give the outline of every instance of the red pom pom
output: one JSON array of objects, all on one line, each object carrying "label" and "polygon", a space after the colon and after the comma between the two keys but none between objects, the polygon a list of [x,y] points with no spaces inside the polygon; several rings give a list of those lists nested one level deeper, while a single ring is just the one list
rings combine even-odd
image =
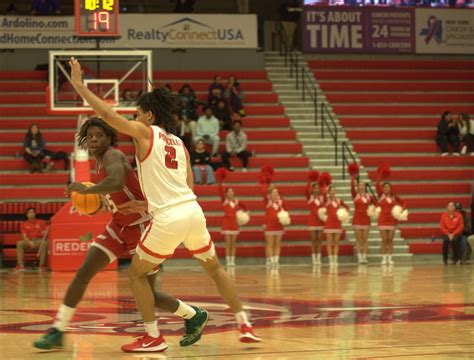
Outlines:
[{"label": "red pom pom", "polygon": [[222,167],[215,171],[215,178],[219,183],[223,182],[223,180],[227,177],[228,171],[227,169]]},{"label": "red pom pom", "polygon": [[263,172],[258,175],[258,179],[259,183],[263,185],[264,184],[270,184],[272,179],[270,175],[268,173],[264,172]]},{"label": "red pom pom", "polygon": [[318,183],[320,187],[325,187],[330,185],[332,181],[331,175],[327,172],[324,172],[319,176]]},{"label": "red pom pom", "polygon": [[389,165],[385,163],[380,165],[379,164],[377,171],[378,174],[380,179],[388,179],[391,175],[391,170]]},{"label": "red pom pom", "polygon": [[261,168],[261,173],[266,173],[271,176],[275,175],[274,174],[274,169],[273,167],[269,165],[266,165]]},{"label": "red pom pom", "polygon": [[318,171],[310,171],[308,175],[308,180],[312,182],[317,182],[319,178],[320,175]]},{"label": "red pom pom", "polygon": [[359,165],[356,163],[351,163],[350,165],[349,163],[347,170],[349,174],[353,177],[356,177],[359,173]]}]

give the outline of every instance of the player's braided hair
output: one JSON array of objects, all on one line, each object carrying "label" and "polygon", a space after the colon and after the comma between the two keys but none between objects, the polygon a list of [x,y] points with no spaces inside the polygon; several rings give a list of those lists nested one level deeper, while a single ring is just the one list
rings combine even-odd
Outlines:
[{"label": "player's braided hair", "polygon": [[87,148],[87,133],[89,128],[94,126],[102,128],[106,135],[110,138],[110,146],[116,146],[118,141],[117,135],[116,131],[107,124],[101,119],[95,116],[91,116],[81,127],[79,132],[77,135],[78,145],[83,148]]},{"label": "player's braided hair", "polygon": [[176,129],[178,125],[178,119],[181,106],[181,100],[179,96],[171,93],[170,90],[164,87],[159,87],[151,92],[145,93],[138,99],[137,104],[142,110],[144,112],[150,111],[153,115],[155,119],[154,125],[159,126],[169,133],[173,133]]}]

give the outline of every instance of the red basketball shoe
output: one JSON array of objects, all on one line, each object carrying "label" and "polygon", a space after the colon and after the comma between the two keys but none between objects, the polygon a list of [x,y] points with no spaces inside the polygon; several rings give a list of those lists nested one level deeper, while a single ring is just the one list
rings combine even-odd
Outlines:
[{"label": "red basketball shoe", "polygon": [[148,335],[145,335],[136,339],[133,343],[124,345],[121,348],[122,351],[127,352],[160,352],[165,351],[168,347],[161,333],[158,338],[154,338]]},{"label": "red basketball shoe", "polygon": [[263,340],[261,338],[254,333],[252,326],[250,326],[243,324],[240,329],[240,332],[239,341],[245,343],[255,343],[260,342]]}]

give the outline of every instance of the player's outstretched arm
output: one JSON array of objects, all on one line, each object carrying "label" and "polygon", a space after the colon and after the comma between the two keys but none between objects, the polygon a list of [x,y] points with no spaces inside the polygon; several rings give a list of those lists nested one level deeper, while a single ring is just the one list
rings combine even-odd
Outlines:
[{"label": "player's outstretched arm", "polygon": [[71,74],[72,84],[81,97],[86,100],[94,111],[109,125],[119,132],[130,136],[135,139],[141,141],[145,140],[148,142],[151,136],[148,128],[143,124],[138,122],[130,121],[120,115],[111,107],[86,87],[83,82],[80,63],[72,56],[69,64],[71,68]]}]

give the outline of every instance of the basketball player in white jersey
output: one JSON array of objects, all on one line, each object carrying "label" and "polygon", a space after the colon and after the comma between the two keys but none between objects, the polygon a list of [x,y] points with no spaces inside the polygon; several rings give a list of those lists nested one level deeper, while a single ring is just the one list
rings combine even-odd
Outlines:
[{"label": "basketball player in white jersey", "polygon": [[120,115],[93,93],[83,84],[80,63],[72,57],[70,62],[72,83],[76,90],[103,120],[119,132],[131,136],[135,144],[139,179],[145,198],[147,211],[155,215],[137,247],[129,270],[130,284],[139,310],[143,319],[147,334],[133,342],[122,347],[125,352],[163,351],[166,347],[163,337],[159,334],[154,308],[153,294],[146,275],[174,254],[175,249],[182,243],[189,250],[215,282],[220,293],[235,315],[240,331],[240,342],[257,342],[262,341],[254,332],[238,296],[233,283],[229,276],[219,263],[214,246],[206,227],[206,220],[193,192],[193,176],[189,160],[189,155],[182,141],[170,133],[175,129],[180,103],[179,97],[172,95],[166,88],[160,88],[141,96],[137,103],[137,121],[130,121]]}]

